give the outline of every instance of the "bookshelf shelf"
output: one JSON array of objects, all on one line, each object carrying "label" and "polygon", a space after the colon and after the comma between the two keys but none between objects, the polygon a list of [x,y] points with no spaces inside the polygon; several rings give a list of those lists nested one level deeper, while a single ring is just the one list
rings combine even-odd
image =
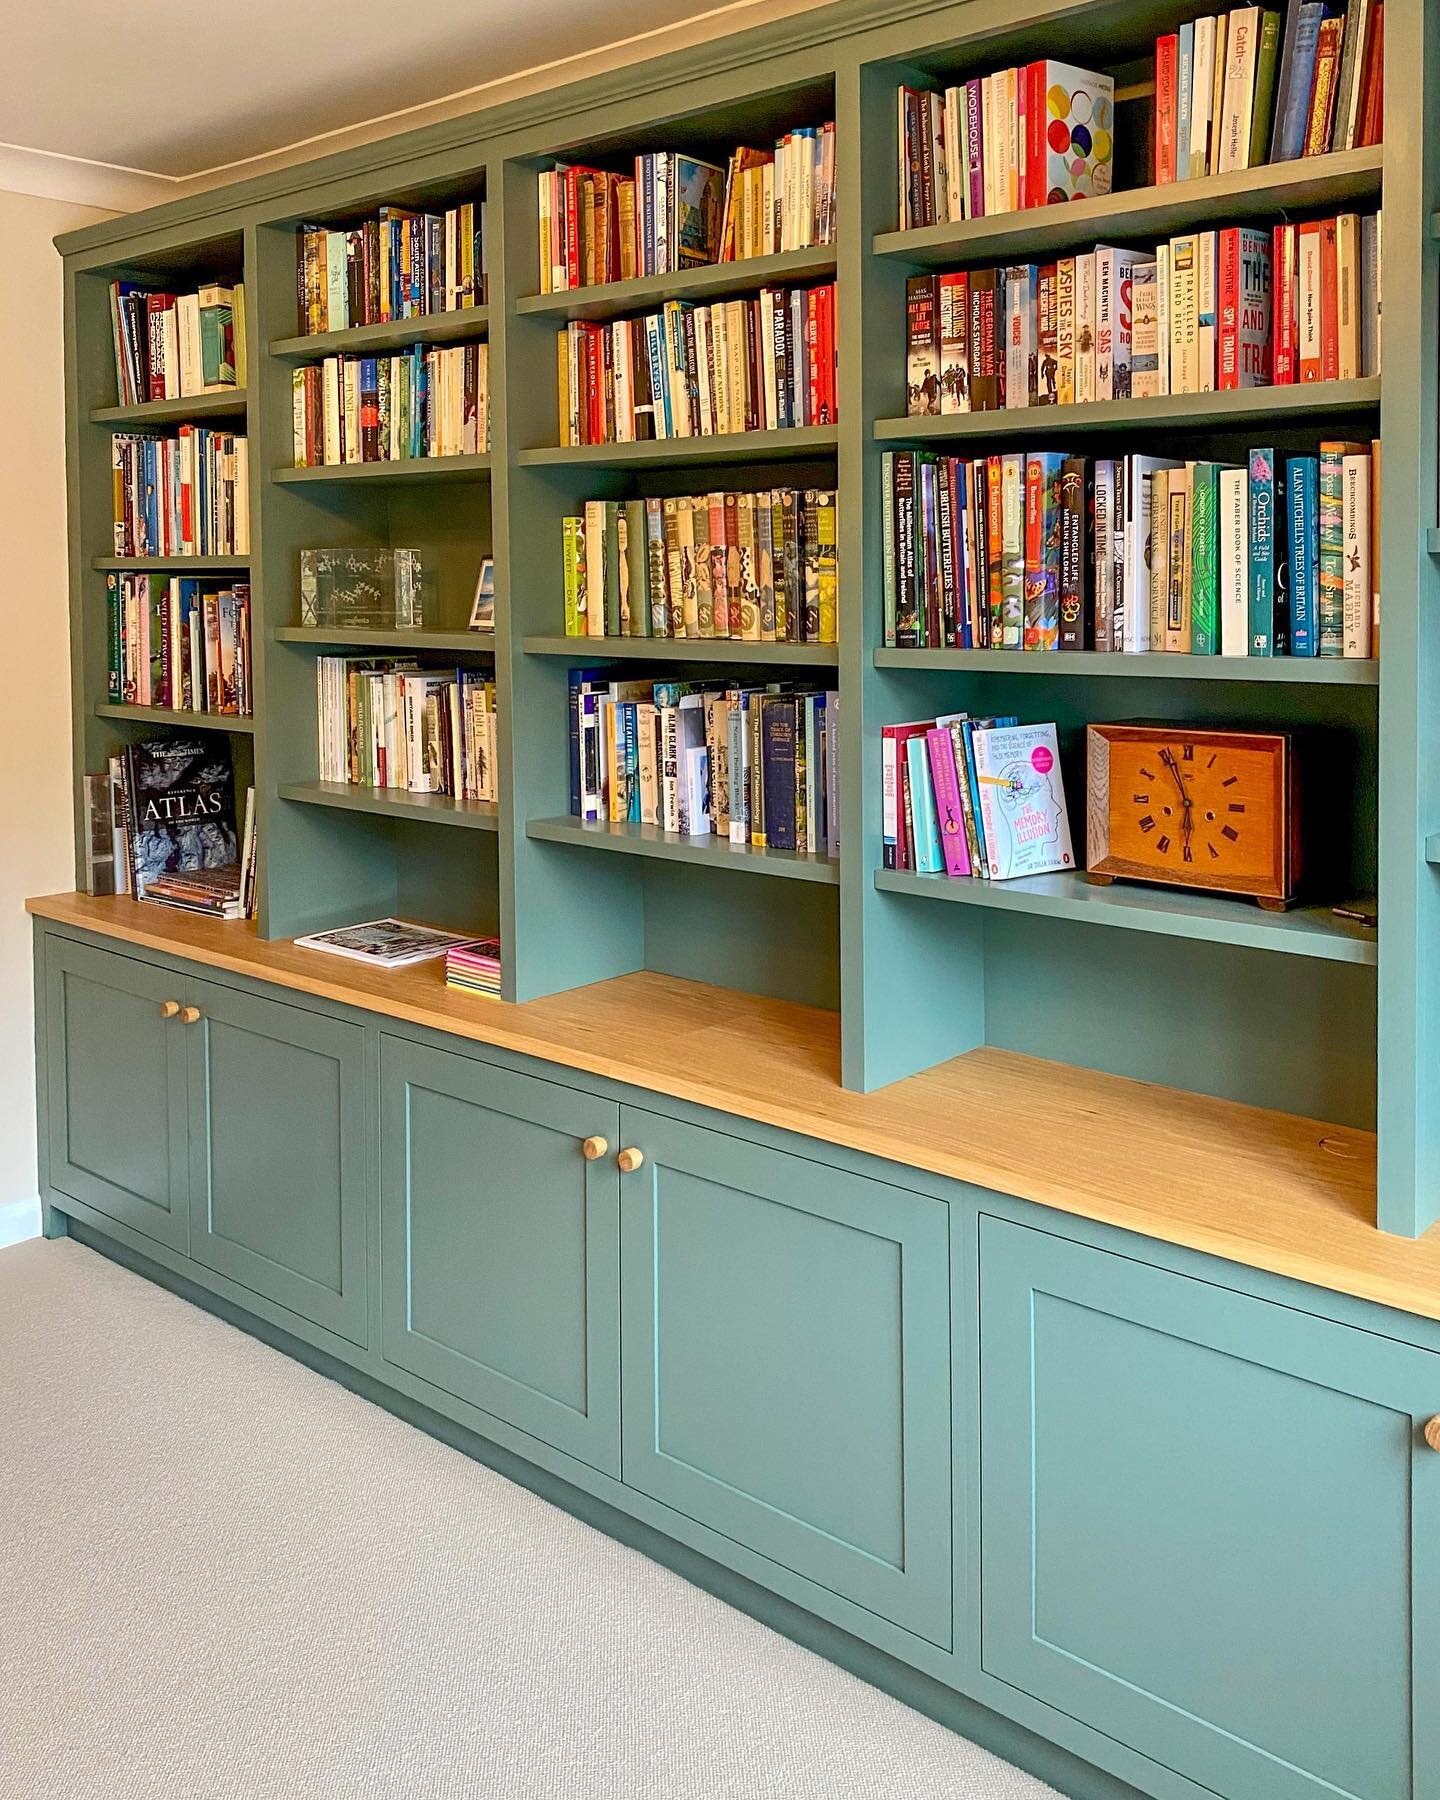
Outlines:
[{"label": "bookshelf shelf", "polygon": [[526,636],[522,641],[525,652],[535,655],[561,657],[582,663],[592,658],[750,665],[787,665],[818,668],[838,666],[838,645],[754,642],[734,639],[678,639],[643,637]]},{"label": "bookshelf shelf", "polygon": [[1165,678],[1186,681],[1285,683],[1372,687],[1379,685],[1379,659],[1299,657],[1247,658],[1154,653],[1136,654],[1059,651],[1044,654],[950,649],[881,649],[874,651],[874,663],[877,668],[1044,676]]},{"label": "bookshelf shelf", "polygon": [[663,831],[654,826],[635,823],[586,822],[569,815],[529,820],[525,832],[532,839],[564,844],[575,844],[632,855],[831,885],[838,883],[840,867],[836,859],[811,853],[757,848],[714,837],[689,837]]},{"label": "bookshelf shelf", "polygon": [[939,268],[975,260],[1041,257],[1102,242],[1163,238],[1205,222],[1227,224],[1274,219],[1313,209],[1340,209],[1380,198],[1383,152],[1376,146],[1194,180],[1121,191],[1096,198],[903,231],[881,232],[873,240],[874,253],[919,268]]},{"label": "bookshelf shelf", "polygon": [[499,812],[496,803],[457,799],[450,795],[428,794],[319,781],[302,783],[282,783],[278,789],[279,798],[296,803],[332,808],[383,817],[423,820],[427,822],[493,832],[499,830]]},{"label": "bookshelf shelf", "polygon": [[999,439],[1045,437],[1126,429],[1135,430],[1221,428],[1271,422],[1282,428],[1301,422],[1379,409],[1381,384],[1377,377],[1357,380],[1172,395],[1123,400],[918,417],[887,417],[875,421],[874,436],[883,442],[938,442],[974,438]]},{"label": "bookshelf shelf", "polygon": [[1429,553],[1434,556],[1440,556],[1440,527],[1430,527],[1426,533],[1426,546]]},{"label": "bookshelf shelf", "polygon": [[1299,907],[1283,913],[1265,911],[1252,902],[1173,889],[1124,885],[1094,886],[1081,874],[1056,874],[998,882],[880,869],[875,876],[876,889],[889,893],[1079,921],[1154,934],[1278,952],[1329,961],[1375,966],[1377,959],[1377,933],[1359,923],[1335,917],[1327,907]]},{"label": "bookshelf shelf", "polygon": [[92,559],[92,567],[98,571],[202,573],[225,571],[244,571],[250,567],[249,555],[230,556],[194,555],[170,557],[97,557]]},{"label": "bookshelf shelf", "polygon": [[89,416],[92,423],[118,428],[138,428],[169,423],[204,422],[215,420],[243,420],[247,409],[247,395],[245,389],[228,389],[224,391],[124,406],[106,406],[92,409]]},{"label": "bookshelf shelf", "polygon": [[556,294],[523,296],[514,303],[516,315],[545,317],[560,322],[604,319],[656,308],[671,300],[706,301],[753,291],[765,286],[821,280],[835,276],[837,254],[831,245],[697,267],[661,276],[645,277],[582,288]]},{"label": "bookshelf shelf", "polygon": [[109,702],[97,704],[93,710],[97,717],[134,722],[223,731],[245,735],[252,735],[256,729],[254,716],[178,710]]},{"label": "bookshelf shelf", "polygon": [[270,633],[275,641],[315,647],[407,649],[494,655],[496,642],[494,632],[390,629],[351,629],[347,628],[280,626]]},{"label": "bookshelf shelf", "polygon": [[813,426],[777,430],[577,446],[550,446],[521,450],[513,454],[513,461],[521,467],[571,466],[585,468],[663,467],[678,463],[739,464],[823,457],[837,452],[839,436],[836,426]]},{"label": "bookshelf shelf", "polygon": [[417,344],[449,344],[486,338],[489,330],[490,312],[488,305],[350,328],[330,332],[273,339],[269,346],[269,356],[281,362],[306,363],[337,353],[363,355],[404,349]]},{"label": "bookshelf shelf", "polygon": [[272,471],[271,480],[284,485],[334,482],[373,483],[406,483],[453,480],[474,480],[488,478],[492,465],[490,453],[301,467],[281,466]]}]

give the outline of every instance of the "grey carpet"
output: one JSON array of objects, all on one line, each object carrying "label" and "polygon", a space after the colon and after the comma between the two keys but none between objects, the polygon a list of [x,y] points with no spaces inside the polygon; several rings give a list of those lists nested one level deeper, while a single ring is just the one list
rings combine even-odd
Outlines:
[{"label": "grey carpet", "polygon": [[62,1240],[0,1250],[0,1797],[10,1800],[599,1800],[1041,1800],[1053,1791],[373,1406],[82,1247]]}]

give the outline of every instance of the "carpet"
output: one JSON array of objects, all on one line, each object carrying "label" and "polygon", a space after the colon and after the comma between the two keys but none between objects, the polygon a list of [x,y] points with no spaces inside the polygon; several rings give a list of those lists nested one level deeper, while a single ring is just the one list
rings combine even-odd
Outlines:
[{"label": "carpet", "polygon": [[791,1800],[1054,1800],[1054,1791],[498,1476],[233,1328],[71,1241],[0,1250],[0,1797],[9,1800]]}]

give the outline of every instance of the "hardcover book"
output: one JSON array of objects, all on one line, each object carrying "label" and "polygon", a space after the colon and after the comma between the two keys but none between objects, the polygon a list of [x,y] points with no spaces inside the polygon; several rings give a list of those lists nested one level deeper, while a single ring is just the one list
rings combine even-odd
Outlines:
[{"label": "hardcover book", "polygon": [[160,875],[238,865],[239,853],[230,744],[224,736],[203,736],[147,740],[129,745],[124,751],[132,888],[137,897],[145,897],[149,882]]}]

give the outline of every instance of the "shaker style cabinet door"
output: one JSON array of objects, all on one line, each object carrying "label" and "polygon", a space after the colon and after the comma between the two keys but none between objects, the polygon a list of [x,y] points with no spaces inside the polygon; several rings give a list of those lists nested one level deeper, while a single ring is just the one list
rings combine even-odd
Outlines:
[{"label": "shaker style cabinet door", "polygon": [[1440,1355],[991,1217],[981,1218],[983,1669],[1231,1800],[1434,1800],[1440,1790],[1435,1719],[1440,1633],[1440,1459],[1422,1435],[1427,1418],[1440,1411]]},{"label": "shaker style cabinet door", "polygon": [[186,1069],[184,1028],[179,1019],[183,979],[139,960],[51,934],[45,944],[50,1180],[54,1188],[182,1254],[189,1250]]},{"label": "shaker style cabinet door", "polygon": [[946,1647],[952,1638],[949,1215],[946,1205],[903,1189],[628,1106],[621,1119],[622,1154],[638,1150],[645,1160],[621,1176],[623,1251],[624,1480],[627,1484],[919,1636]]},{"label": "shaker style cabinet door", "polygon": [[199,1016],[177,1032],[189,1054],[192,1260],[359,1345],[367,1344],[366,1245],[366,1172],[373,1113],[365,1096],[364,1028],[284,1002],[191,981],[186,992]]},{"label": "shaker style cabinet door", "polygon": [[619,1472],[618,1242],[616,1148],[619,1106],[556,1083],[386,1035],[382,1048],[381,1157],[383,1345],[387,1361],[609,1474]]}]

